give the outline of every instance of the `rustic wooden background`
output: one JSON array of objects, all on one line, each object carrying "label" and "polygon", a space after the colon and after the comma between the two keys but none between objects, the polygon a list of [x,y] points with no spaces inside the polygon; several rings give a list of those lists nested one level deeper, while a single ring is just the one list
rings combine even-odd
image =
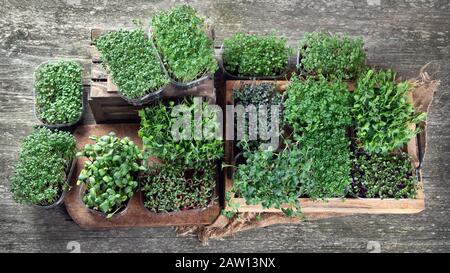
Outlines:
[{"label": "rustic wooden background", "polygon": [[[145,1],[141,0],[119,1],[106,0],[94,1],[81,0],[49,1],[0,0],[0,251],[21,252],[67,252],[78,247],[83,252],[169,252],[184,251],[203,252],[236,251],[319,252],[345,251],[362,252],[379,251],[386,252],[433,252],[450,250],[450,187],[448,178],[450,174],[450,121],[448,117],[450,106],[450,31],[450,2],[446,0],[343,0],[333,1],[317,0],[247,1],[243,0],[191,1]],[[15,204],[10,194],[8,177],[12,174],[20,142],[36,122],[33,115],[32,80],[33,70],[40,62],[57,57],[75,58],[89,66],[90,27],[109,28],[131,27],[133,17],[146,21],[157,10],[164,9],[181,2],[189,2],[202,13],[210,17],[216,26],[217,44],[236,31],[266,33],[274,29],[288,38],[291,45],[295,45],[304,32],[324,28],[336,32],[362,36],[366,42],[370,64],[395,68],[403,78],[415,77],[420,67],[432,60],[438,67],[436,75],[442,81],[429,116],[429,142],[424,168],[425,191],[427,206],[422,214],[406,216],[356,216],[290,225],[276,226],[243,232],[221,240],[211,240],[209,246],[202,246],[194,236],[177,237],[173,228],[134,229],[101,231],[84,231],[71,221],[64,209],[47,211]],[[91,117],[87,114],[84,121],[89,122]]]}]

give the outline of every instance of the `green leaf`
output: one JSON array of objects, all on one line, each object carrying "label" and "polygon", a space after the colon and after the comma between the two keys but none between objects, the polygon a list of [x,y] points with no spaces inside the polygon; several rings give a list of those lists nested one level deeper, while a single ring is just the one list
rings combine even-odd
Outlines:
[{"label": "green leaf", "polygon": [[66,173],[70,162],[75,157],[76,149],[75,140],[71,133],[47,129],[42,127],[36,127],[32,133],[24,138],[20,146],[19,157],[14,174],[11,178],[11,190],[14,200],[20,203],[40,205],[49,205],[55,202],[60,196],[63,189],[67,187],[67,177]]}]

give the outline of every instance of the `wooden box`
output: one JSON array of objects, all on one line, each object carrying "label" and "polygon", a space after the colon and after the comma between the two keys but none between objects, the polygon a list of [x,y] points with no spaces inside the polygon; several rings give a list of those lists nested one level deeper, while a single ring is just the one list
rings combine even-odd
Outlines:
[{"label": "wooden box", "polygon": [[[95,46],[95,39],[107,30],[100,29],[91,29],[91,82],[88,100],[89,105],[93,114],[94,118],[97,123],[123,122],[135,122],[139,121],[138,111],[145,106],[133,106],[119,96],[117,87],[114,83],[103,66],[100,54]],[[198,86],[185,90],[179,89],[172,84],[167,85],[165,89],[161,95],[161,99],[173,99],[188,96],[197,96],[206,98],[211,103],[216,103],[216,93],[213,78],[206,80]]]},{"label": "wooden box", "polygon": [[[345,199],[337,198],[333,198],[325,200],[314,200],[307,198],[299,198],[302,213],[308,220],[308,217],[314,219],[316,218],[333,217],[356,214],[409,214],[421,212],[425,209],[425,198],[423,188],[422,176],[420,174],[416,199],[390,199],[368,198],[349,198]],[[281,212],[281,210],[273,208],[266,209],[259,205],[247,205],[244,198],[239,198],[232,196],[225,206],[229,206],[232,204],[239,204],[237,212]],[[238,89],[242,83],[251,83],[254,81],[226,81],[225,98],[226,104],[230,105],[234,104],[233,99],[233,89]],[[413,164],[416,168],[419,164],[418,155],[418,148],[416,138],[412,138],[405,147],[405,149],[412,159]],[[227,164],[231,164],[234,156],[234,145],[233,141],[225,141],[225,151]],[[225,191],[229,191],[233,185],[232,172],[224,170],[225,182]],[[283,81],[276,82],[277,87],[277,91],[284,92],[286,88],[287,82]],[[349,83],[349,91],[354,90],[354,84]]]}]

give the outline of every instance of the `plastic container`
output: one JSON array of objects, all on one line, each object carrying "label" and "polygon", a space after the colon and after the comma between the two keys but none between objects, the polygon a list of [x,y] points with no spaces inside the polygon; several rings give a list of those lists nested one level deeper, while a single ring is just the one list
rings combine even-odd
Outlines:
[{"label": "plastic container", "polygon": [[[59,207],[63,204],[67,191],[67,189],[64,189],[61,194],[57,201],[50,205],[40,206],[42,205],[35,205],[33,206],[41,208],[46,209],[51,209]],[[67,184],[70,184],[70,182],[72,179],[72,178],[76,164],[76,160],[75,158],[71,160],[70,167],[68,170],[66,180]]]},{"label": "plastic container", "polygon": [[[129,201],[130,201],[133,196],[127,200],[125,204],[116,212],[110,217],[108,218],[108,214],[88,207],[84,202],[83,199],[83,197],[86,191],[86,184],[84,183],[83,182],[82,189],[80,192],[79,198],[81,203],[85,205],[86,208],[90,213],[95,214],[108,219],[116,218],[120,216],[125,214],[128,208]],[[134,190],[133,195],[137,193]]]},{"label": "plastic container", "polygon": [[296,69],[299,75],[311,75],[311,71],[306,71],[304,70],[302,65],[301,60],[303,57],[300,52],[300,49],[298,49],[296,59]]},{"label": "plastic container", "polygon": [[189,89],[200,85],[205,81],[212,78],[212,74],[210,73],[204,73],[194,80],[186,83],[180,82],[173,78],[170,74],[168,69],[165,65],[163,59],[159,53],[153,40],[153,37],[151,28],[149,28],[148,35],[149,38],[159,60],[165,74],[169,80],[171,84],[180,89]]},{"label": "plastic container", "polygon": [[296,69],[299,71],[301,71],[301,67],[300,58],[301,60],[300,50],[297,51],[296,64]]},{"label": "plastic container", "polygon": [[[219,190],[220,174],[221,163],[218,161],[214,164],[215,172],[215,179],[216,183],[213,189],[210,201],[205,207],[194,208],[190,208],[182,210],[171,211],[167,212],[156,212],[150,211],[146,206],[145,208],[145,203],[146,199],[145,194],[142,190],[141,188],[140,192],[141,196],[140,200],[140,204],[148,213],[153,214],[175,214],[182,213],[188,211],[204,211],[210,208],[215,205],[215,204],[219,198],[218,191]],[[205,165],[207,166],[210,164],[206,163]],[[142,177],[143,180],[146,177]]]},{"label": "plastic container", "polygon": [[140,106],[144,105],[149,104],[161,98],[165,89],[167,85],[163,85],[161,88],[154,92],[152,92],[141,97],[134,99],[129,98],[125,96],[120,92],[120,87],[117,93],[120,97],[129,103],[135,106]]},{"label": "plastic container", "polygon": [[145,207],[145,202],[146,200],[145,193],[141,191],[138,193],[141,194],[140,202],[140,206],[142,206],[148,213],[153,214],[177,214],[182,213],[188,211],[204,211],[208,209],[213,206],[218,198],[217,194],[215,189],[214,189],[212,194],[211,199],[207,206],[203,207],[196,208],[192,208],[181,210],[172,211],[166,212],[154,212]]},{"label": "plastic container", "polygon": [[424,154],[422,148],[421,137],[421,133],[419,133],[416,135],[418,158],[419,163],[418,166],[416,168],[416,174],[419,182],[420,181],[422,180],[421,171],[423,162],[423,158]]},{"label": "plastic container", "polygon": [[[34,105],[34,115],[37,121],[38,120],[41,124],[43,126],[44,126],[49,129],[58,129],[62,130],[67,129],[76,125],[81,121],[84,111],[84,101],[82,98],[82,110],[79,118],[73,122],[61,124],[47,124],[45,123],[39,118],[36,107],[36,102]],[[34,94],[35,96],[35,101],[36,99],[36,94]]]},{"label": "plastic container", "polygon": [[[128,209],[128,206],[130,201],[137,192],[139,188],[139,186],[134,190],[133,194],[126,202],[123,206],[110,217],[108,217],[108,213],[101,212],[101,211],[90,208],[84,203],[83,198],[83,197],[86,192],[86,183],[84,183],[80,186],[82,186],[79,197],[81,203],[85,205],[86,208],[90,213],[98,215],[104,218],[109,219],[120,217],[121,215],[125,215]],[[136,180],[139,181],[141,176],[141,173],[139,172],[136,177]]]},{"label": "plastic container", "polygon": [[[86,207],[90,213],[99,215],[100,216],[104,218],[109,219],[117,218],[121,216],[121,215],[125,215],[126,212],[128,208],[128,203],[131,198],[130,198],[127,203],[110,217],[108,218],[108,214],[102,212],[97,210],[92,209],[86,206]],[[84,205],[84,203],[82,199],[80,195],[81,201]],[[136,194],[135,192],[134,194]]]},{"label": "plastic container", "polygon": [[223,59],[224,44],[222,44],[220,49],[220,53],[221,57],[219,63],[219,65],[223,72],[226,78],[226,79],[235,80],[276,80],[285,79],[287,76],[289,72],[290,68],[290,58],[289,54],[287,57],[288,61],[288,63],[285,69],[281,74],[274,76],[238,76],[233,74],[226,70]]},{"label": "plastic container", "polygon": [[[117,85],[118,89],[117,93],[119,96],[130,104],[136,106],[141,106],[149,104],[161,98],[165,89],[168,85],[167,84],[163,85],[157,90],[153,92],[147,94],[138,98],[133,99],[127,97],[120,91],[120,87],[118,86]],[[157,56],[159,61],[160,67],[160,68],[164,73],[168,79],[167,72],[166,72],[164,67],[160,60],[158,53]]]},{"label": "plastic container", "polygon": [[46,61],[38,65],[35,70],[33,74],[34,79],[33,82],[33,93],[35,102],[34,103],[34,115],[37,120],[44,126],[50,129],[66,129],[73,126],[77,124],[81,121],[84,111],[84,100],[83,91],[81,94],[81,110],[79,118],[73,121],[68,123],[58,124],[47,124],[42,121],[39,116],[37,106],[36,108],[37,100],[37,94],[35,89],[36,79],[36,72],[40,70],[43,65],[55,63],[62,61],[72,61],[74,60],[64,59],[54,59],[56,60],[52,60]]}]

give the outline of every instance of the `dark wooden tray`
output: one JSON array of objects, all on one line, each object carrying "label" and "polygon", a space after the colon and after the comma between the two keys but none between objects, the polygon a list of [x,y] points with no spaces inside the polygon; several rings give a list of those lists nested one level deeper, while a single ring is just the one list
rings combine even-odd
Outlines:
[{"label": "dark wooden tray", "polygon": [[[81,197],[84,191],[84,185],[76,186],[77,178],[84,165],[85,159],[78,158],[76,164],[73,177],[70,184],[71,188],[67,193],[64,203],[70,216],[81,228],[88,229],[120,228],[131,227],[156,227],[169,226],[192,225],[207,225],[212,223],[220,214],[220,206],[217,200],[212,203],[209,207],[202,209],[195,209],[183,211],[167,213],[152,213],[143,206],[143,198],[141,192],[137,191],[129,202],[125,210],[108,219],[95,212],[88,209],[82,201]],[[139,128],[139,124],[103,124],[99,125],[85,125],[78,127],[74,134],[77,141],[77,148],[81,148],[86,144],[93,143],[88,137],[93,135],[102,136],[112,131],[122,138],[127,136],[135,142],[138,146],[142,147],[142,142],[137,133]]]}]

